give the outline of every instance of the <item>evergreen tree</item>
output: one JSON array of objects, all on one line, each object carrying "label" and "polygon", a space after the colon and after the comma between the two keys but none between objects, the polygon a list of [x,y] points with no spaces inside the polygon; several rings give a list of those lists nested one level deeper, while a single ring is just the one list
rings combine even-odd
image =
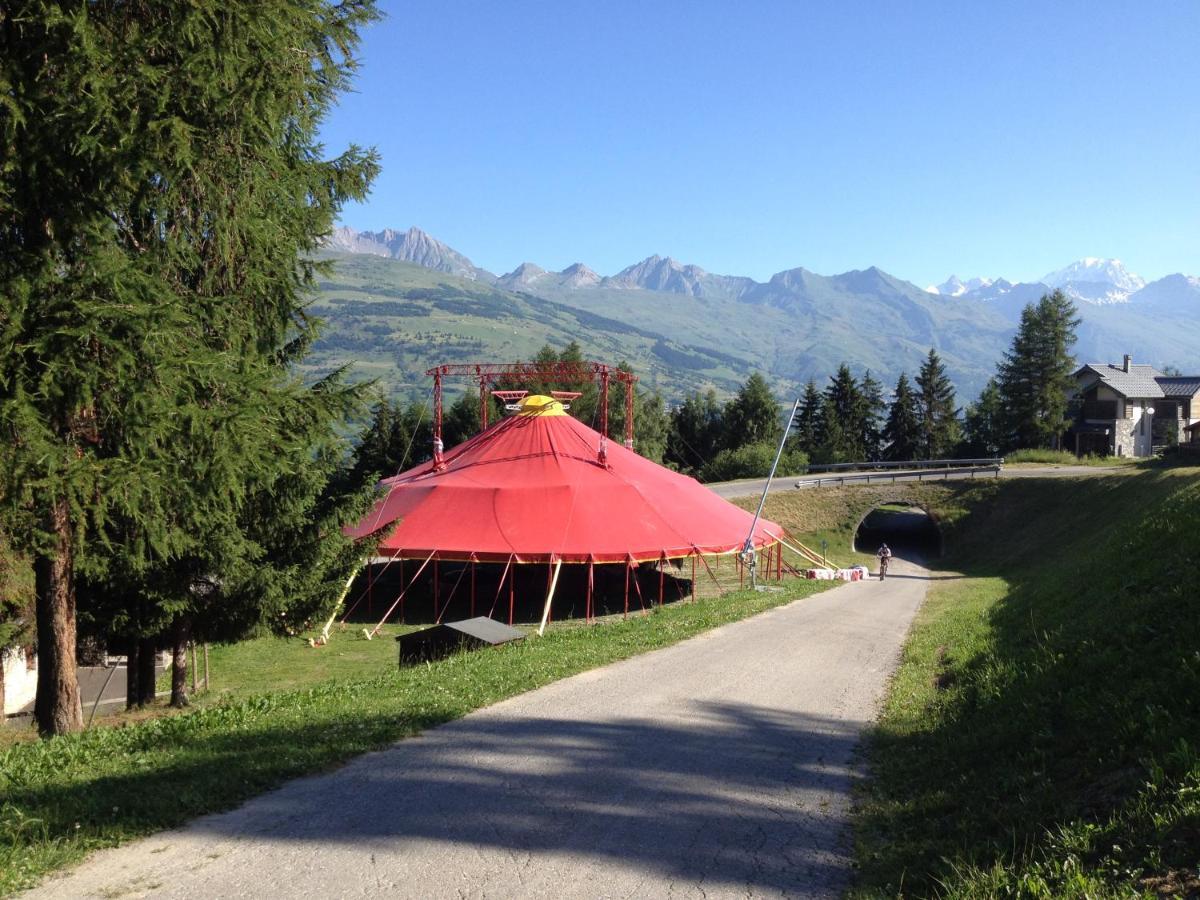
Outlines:
[{"label": "evergreen tree", "polygon": [[[83,724],[74,671],[76,567],[99,579],[185,556],[211,521],[236,519],[250,495],[246,483],[272,483],[271,470],[293,460],[279,449],[297,415],[333,425],[344,398],[334,379],[305,392],[285,372],[314,338],[304,301],[319,266],[310,259],[344,199],[361,197],[377,167],[375,156],[353,149],[333,160],[322,160],[316,134],[322,116],[349,81],[358,28],[374,15],[373,3],[199,2],[188,4],[38,4],[5,16],[0,33],[0,245],[0,328],[0,426],[16,439],[0,444],[0,492],[14,513],[13,537],[35,556],[39,653],[38,726],[45,734],[75,730]],[[184,489],[194,492],[193,502],[178,503]]]},{"label": "evergreen tree", "polygon": [[795,448],[811,456],[821,444],[824,436],[824,423],[822,418],[823,398],[817,388],[814,380],[810,379],[806,384],[801,399],[801,404],[796,416],[790,440]]},{"label": "evergreen tree", "polygon": [[405,407],[384,397],[373,406],[370,423],[363,433],[353,453],[347,480],[350,486],[359,486],[392,476],[432,458],[432,421],[428,404],[416,401]]},{"label": "evergreen tree", "polygon": [[754,373],[744,383],[735,397],[726,404],[722,417],[723,426],[722,448],[734,449],[749,444],[766,442],[777,444],[782,436],[781,410],[765,379],[758,373]]},{"label": "evergreen tree", "polygon": [[442,429],[444,447],[448,450],[468,440],[480,432],[480,421],[479,396],[474,392],[469,390],[458,398],[444,413]]},{"label": "evergreen tree", "polygon": [[959,429],[954,389],[937,352],[931,348],[916,377],[918,416],[921,437],[920,452],[927,459],[945,458],[952,452],[959,439]]},{"label": "evergreen tree", "polygon": [[821,443],[812,456],[813,463],[825,464],[856,461],[861,458],[857,444],[857,436],[850,432],[844,427],[842,418],[838,416],[834,400],[827,395],[823,403],[822,418],[825,423],[824,435]]},{"label": "evergreen tree", "polygon": [[826,462],[839,461],[860,461],[865,459],[866,453],[863,437],[867,429],[866,420],[866,404],[859,384],[852,374],[847,364],[842,363],[825,392],[826,403],[822,410],[827,432],[833,428],[836,419],[837,439],[832,441],[827,434],[818,455],[824,457],[831,453],[838,459],[822,459]]},{"label": "evergreen tree", "polygon": [[1080,319],[1072,302],[1060,289],[1043,296],[1037,305],[1027,305],[1023,311],[1016,335],[1000,366],[998,384],[1006,415],[1007,449],[1018,447],[1055,447],[1069,424],[1067,398],[1073,386],[1074,359],[1071,353]]},{"label": "evergreen tree", "polygon": [[697,392],[687,397],[684,403],[671,412],[664,456],[666,462],[675,466],[679,471],[696,476],[720,452],[723,433],[722,409],[712,389],[703,394]]},{"label": "evergreen tree", "polygon": [[916,459],[921,450],[921,436],[920,417],[917,397],[913,392],[906,374],[902,373],[898,379],[893,400],[890,406],[883,433],[885,443],[884,458],[893,461],[906,461]]},{"label": "evergreen tree", "polygon": [[1006,422],[1003,401],[995,378],[989,380],[977,401],[969,405],[965,413],[964,424],[964,454],[973,457],[993,457],[1003,452],[1006,448]]},{"label": "evergreen tree", "polygon": [[867,369],[859,386],[862,410],[859,417],[860,429],[859,442],[863,450],[863,459],[869,461],[881,460],[883,439],[882,428],[882,412],[884,408],[883,386]]}]

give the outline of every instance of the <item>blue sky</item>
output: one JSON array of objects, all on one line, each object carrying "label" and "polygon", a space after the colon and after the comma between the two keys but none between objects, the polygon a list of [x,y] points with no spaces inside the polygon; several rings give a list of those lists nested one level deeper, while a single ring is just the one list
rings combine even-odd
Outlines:
[{"label": "blue sky", "polygon": [[874,265],[924,286],[951,274],[1033,279],[1083,256],[1115,256],[1147,278],[1200,269],[1200,3],[836,2],[448,2],[403,4],[382,0],[386,19],[365,32],[356,92],[343,98],[322,133],[331,153],[351,142],[378,147],[385,167],[367,203],[344,209],[342,223],[363,229],[418,225],[496,273],[528,260],[556,270],[580,260],[606,275],[656,252],[718,272],[759,278],[799,265],[826,274]]}]

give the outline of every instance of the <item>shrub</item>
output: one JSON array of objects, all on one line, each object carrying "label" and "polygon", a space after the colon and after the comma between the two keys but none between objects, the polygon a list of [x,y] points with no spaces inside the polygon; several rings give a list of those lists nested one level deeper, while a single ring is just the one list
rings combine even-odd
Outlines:
[{"label": "shrub", "polygon": [[[764,477],[768,475],[777,449],[776,444],[761,442],[721,451],[704,466],[700,473],[700,480],[707,482],[735,480],[741,478]],[[804,474],[809,462],[807,455],[801,451],[785,451],[781,457],[776,473],[777,477]]]}]

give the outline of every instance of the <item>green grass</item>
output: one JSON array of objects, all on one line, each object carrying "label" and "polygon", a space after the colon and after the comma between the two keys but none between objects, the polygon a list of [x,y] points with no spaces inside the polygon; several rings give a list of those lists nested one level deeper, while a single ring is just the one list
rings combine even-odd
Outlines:
[{"label": "green grass", "polygon": [[1133,466],[1146,461],[1130,457],[1103,456],[1087,455],[1081,457],[1064,450],[1032,449],[1019,449],[1011,452],[1004,457],[1005,465],[1026,464],[1101,467],[1114,467]]},{"label": "green grass", "polygon": [[[543,637],[399,671],[394,668],[394,641],[338,638],[318,652],[297,641],[230,649],[214,659],[214,679],[279,679],[284,669],[307,668],[309,674],[288,676],[295,688],[245,696],[242,689],[216,703],[185,712],[38,742],[24,741],[0,750],[0,895],[29,886],[49,872],[75,862],[89,852],[179,824],[198,815],[229,808],[290,778],[328,768],[345,760],[502,699],[579,672],[674,643],[698,633],[819,591],[829,583],[790,581],[782,592],[737,592],[693,603],[679,603],[625,620],[613,619],[589,628],[572,622],[552,627]],[[266,647],[274,658],[261,663],[251,658]]]},{"label": "green grass", "polygon": [[862,794],[857,820],[859,896],[1090,897],[1185,893],[1200,889],[1200,597],[1195,575],[1200,552],[1200,469],[1145,471],[1117,479],[1002,481],[969,489],[956,498],[957,512],[946,516],[950,554],[915,625],[868,752],[873,777]]}]

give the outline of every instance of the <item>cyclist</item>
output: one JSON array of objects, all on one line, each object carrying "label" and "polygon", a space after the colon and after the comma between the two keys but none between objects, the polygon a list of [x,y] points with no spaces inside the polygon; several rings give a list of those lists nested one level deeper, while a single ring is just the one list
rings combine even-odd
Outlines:
[{"label": "cyclist", "polygon": [[886,576],[889,562],[892,557],[892,552],[886,543],[882,543],[877,553],[879,561],[879,577],[882,582]]}]

